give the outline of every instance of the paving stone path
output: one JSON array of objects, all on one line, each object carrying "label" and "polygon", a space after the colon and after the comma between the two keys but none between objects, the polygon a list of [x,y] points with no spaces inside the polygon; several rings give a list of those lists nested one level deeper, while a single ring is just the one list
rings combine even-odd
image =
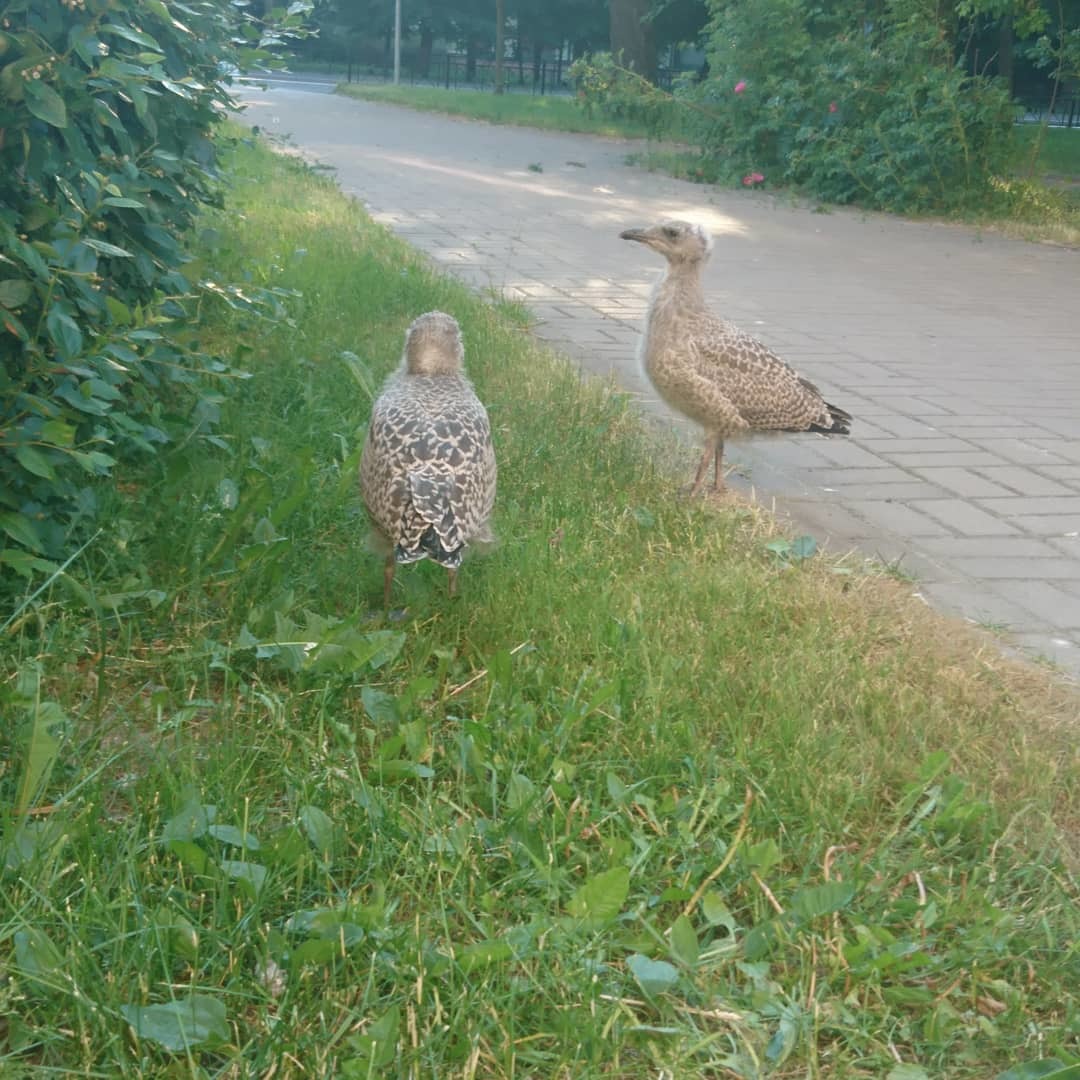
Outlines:
[{"label": "paving stone path", "polygon": [[618,239],[620,229],[673,215],[699,221],[713,230],[716,241],[705,284],[712,307],[767,342],[857,419],[849,441],[802,435],[733,445],[727,459],[740,467],[732,482],[775,506],[835,551],[856,548],[913,573],[918,591],[936,607],[1008,632],[1005,639],[1080,675],[1080,253],[945,227],[841,210],[820,213],[762,194],[694,185],[626,165],[632,143],[467,122],[278,84],[266,90],[243,89],[247,121],[290,140],[306,157],[334,167],[339,183],[377,219],[468,283],[525,301],[540,321],[536,332],[591,371],[613,376],[649,409],[670,418],[638,371],[635,353],[649,290],[660,269],[658,256]]}]

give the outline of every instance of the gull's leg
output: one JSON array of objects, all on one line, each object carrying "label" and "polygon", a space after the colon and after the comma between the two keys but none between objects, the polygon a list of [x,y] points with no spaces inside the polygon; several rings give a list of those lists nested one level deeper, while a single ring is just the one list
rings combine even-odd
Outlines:
[{"label": "gull's leg", "polygon": [[395,560],[393,552],[386,557],[384,565],[384,607],[390,607],[391,592],[395,571]]},{"label": "gull's leg", "polygon": [[704,451],[696,472],[695,477],[689,492],[689,497],[694,498],[700,490],[711,459],[715,456],[717,443],[722,447],[722,443],[717,436],[709,435],[706,439]]},{"label": "gull's leg", "polygon": [[713,491],[719,493],[725,489],[725,482],[722,464],[724,445],[723,439],[717,439],[715,450],[714,477]]},{"label": "gull's leg", "polygon": [[456,568],[448,568],[448,589],[450,598],[454,598],[456,596],[457,586],[457,574],[458,572]]}]

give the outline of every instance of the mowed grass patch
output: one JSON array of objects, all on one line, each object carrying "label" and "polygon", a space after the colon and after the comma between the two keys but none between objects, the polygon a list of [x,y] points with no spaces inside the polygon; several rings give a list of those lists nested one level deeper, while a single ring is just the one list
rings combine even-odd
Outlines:
[{"label": "mowed grass patch", "polygon": [[566,95],[532,95],[517,93],[497,95],[490,91],[460,90],[372,83],[338,84],[337,92],[358,99],[397,105],[499,124],[509,124],[557,131],[633,139],[649,137],[650,133],[646,125],[624,118],[619,119],[590,114],[580,107],[574,98]]},{"label": "mowed grass patch", "polygon": [[[201,271],[289,292],[290,325],[223,308],[207,333],[253,375],[223,406],[218,434],[197,431],[165,461],[117,479],[95,544],[5,629],[2,796],[10,803],[0,908],[0,1060],[11,1075],[371,1077],[939,1076],[985,1078],[1024,1060],[1077,1060],[1076,698],[1046,673],[1002,661],[990,643],[932,615],[898,583],[819,558],[798,562],[769,548],[776,527],[757,510],[685,502],[626,398],[578,376],[521,330],[516,310],[487,305],[430,266],[301,164],[240,145],[226,211],[205,222]],[[447,599],[445,573],[425,563],[399,572],[393,619],[380,612],[381,563],[367,552],[355,474],[372,390],[398,361],[405,325],[431,307],[451,311],[463,324],[468,367],[491,414],[500,462],[499,548],[463,566],[458,600]]]}]

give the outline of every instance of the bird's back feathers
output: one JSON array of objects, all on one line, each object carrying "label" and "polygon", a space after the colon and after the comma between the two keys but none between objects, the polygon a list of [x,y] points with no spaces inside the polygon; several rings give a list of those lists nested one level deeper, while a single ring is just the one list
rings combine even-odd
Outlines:
[{"label": "bird's back feathers", "polygon": [[372,522],[399,563],[429,558],[451,569],[458,567],[469,542],[490,540],[489,520],[495,499],[496,467],[488,415],[463,373],[416,375],[403,368],[389,378],[373,409],[361,462],[361,490]]}]

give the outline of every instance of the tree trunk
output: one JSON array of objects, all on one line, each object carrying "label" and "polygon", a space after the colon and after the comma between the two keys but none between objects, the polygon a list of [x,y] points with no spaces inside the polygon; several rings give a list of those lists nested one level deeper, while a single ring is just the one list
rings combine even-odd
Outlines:
[{"label": "tree trunk", "polygon": [[469,36],[466,43],[466,57],[465,80],[468,84],[474,82],[476,78],[477,60],[477,43],[475,37]]},{"label": "tree trunk", "polygon": [[1010,97],[1014,94],[1014,36],[1013,21],[1011,16],[1004,16],[1001,20],[999,27],[998,73],[1001,78],[1006,81]]},{"label": "tree trunk", "polygon": [[434,34],[431,25],[425,22],[421,27],[421,35],[417,63],[417,69],[420,75],[425,78],[429,77],[432,54]]},{"label": "tree trunk", "polygon": [[496,0],[495,57],[494,92],[501,95],[504,91],[504,63],[505,41],[505,0]]},{"label": "tree trunk", "polygon": [[656,74],[656,54],[655,39],[651,21],[645,21],[650,9],[650,0],[610,0],[610,38],[611,52],[618,62],[648,79],[654,79]]}]

